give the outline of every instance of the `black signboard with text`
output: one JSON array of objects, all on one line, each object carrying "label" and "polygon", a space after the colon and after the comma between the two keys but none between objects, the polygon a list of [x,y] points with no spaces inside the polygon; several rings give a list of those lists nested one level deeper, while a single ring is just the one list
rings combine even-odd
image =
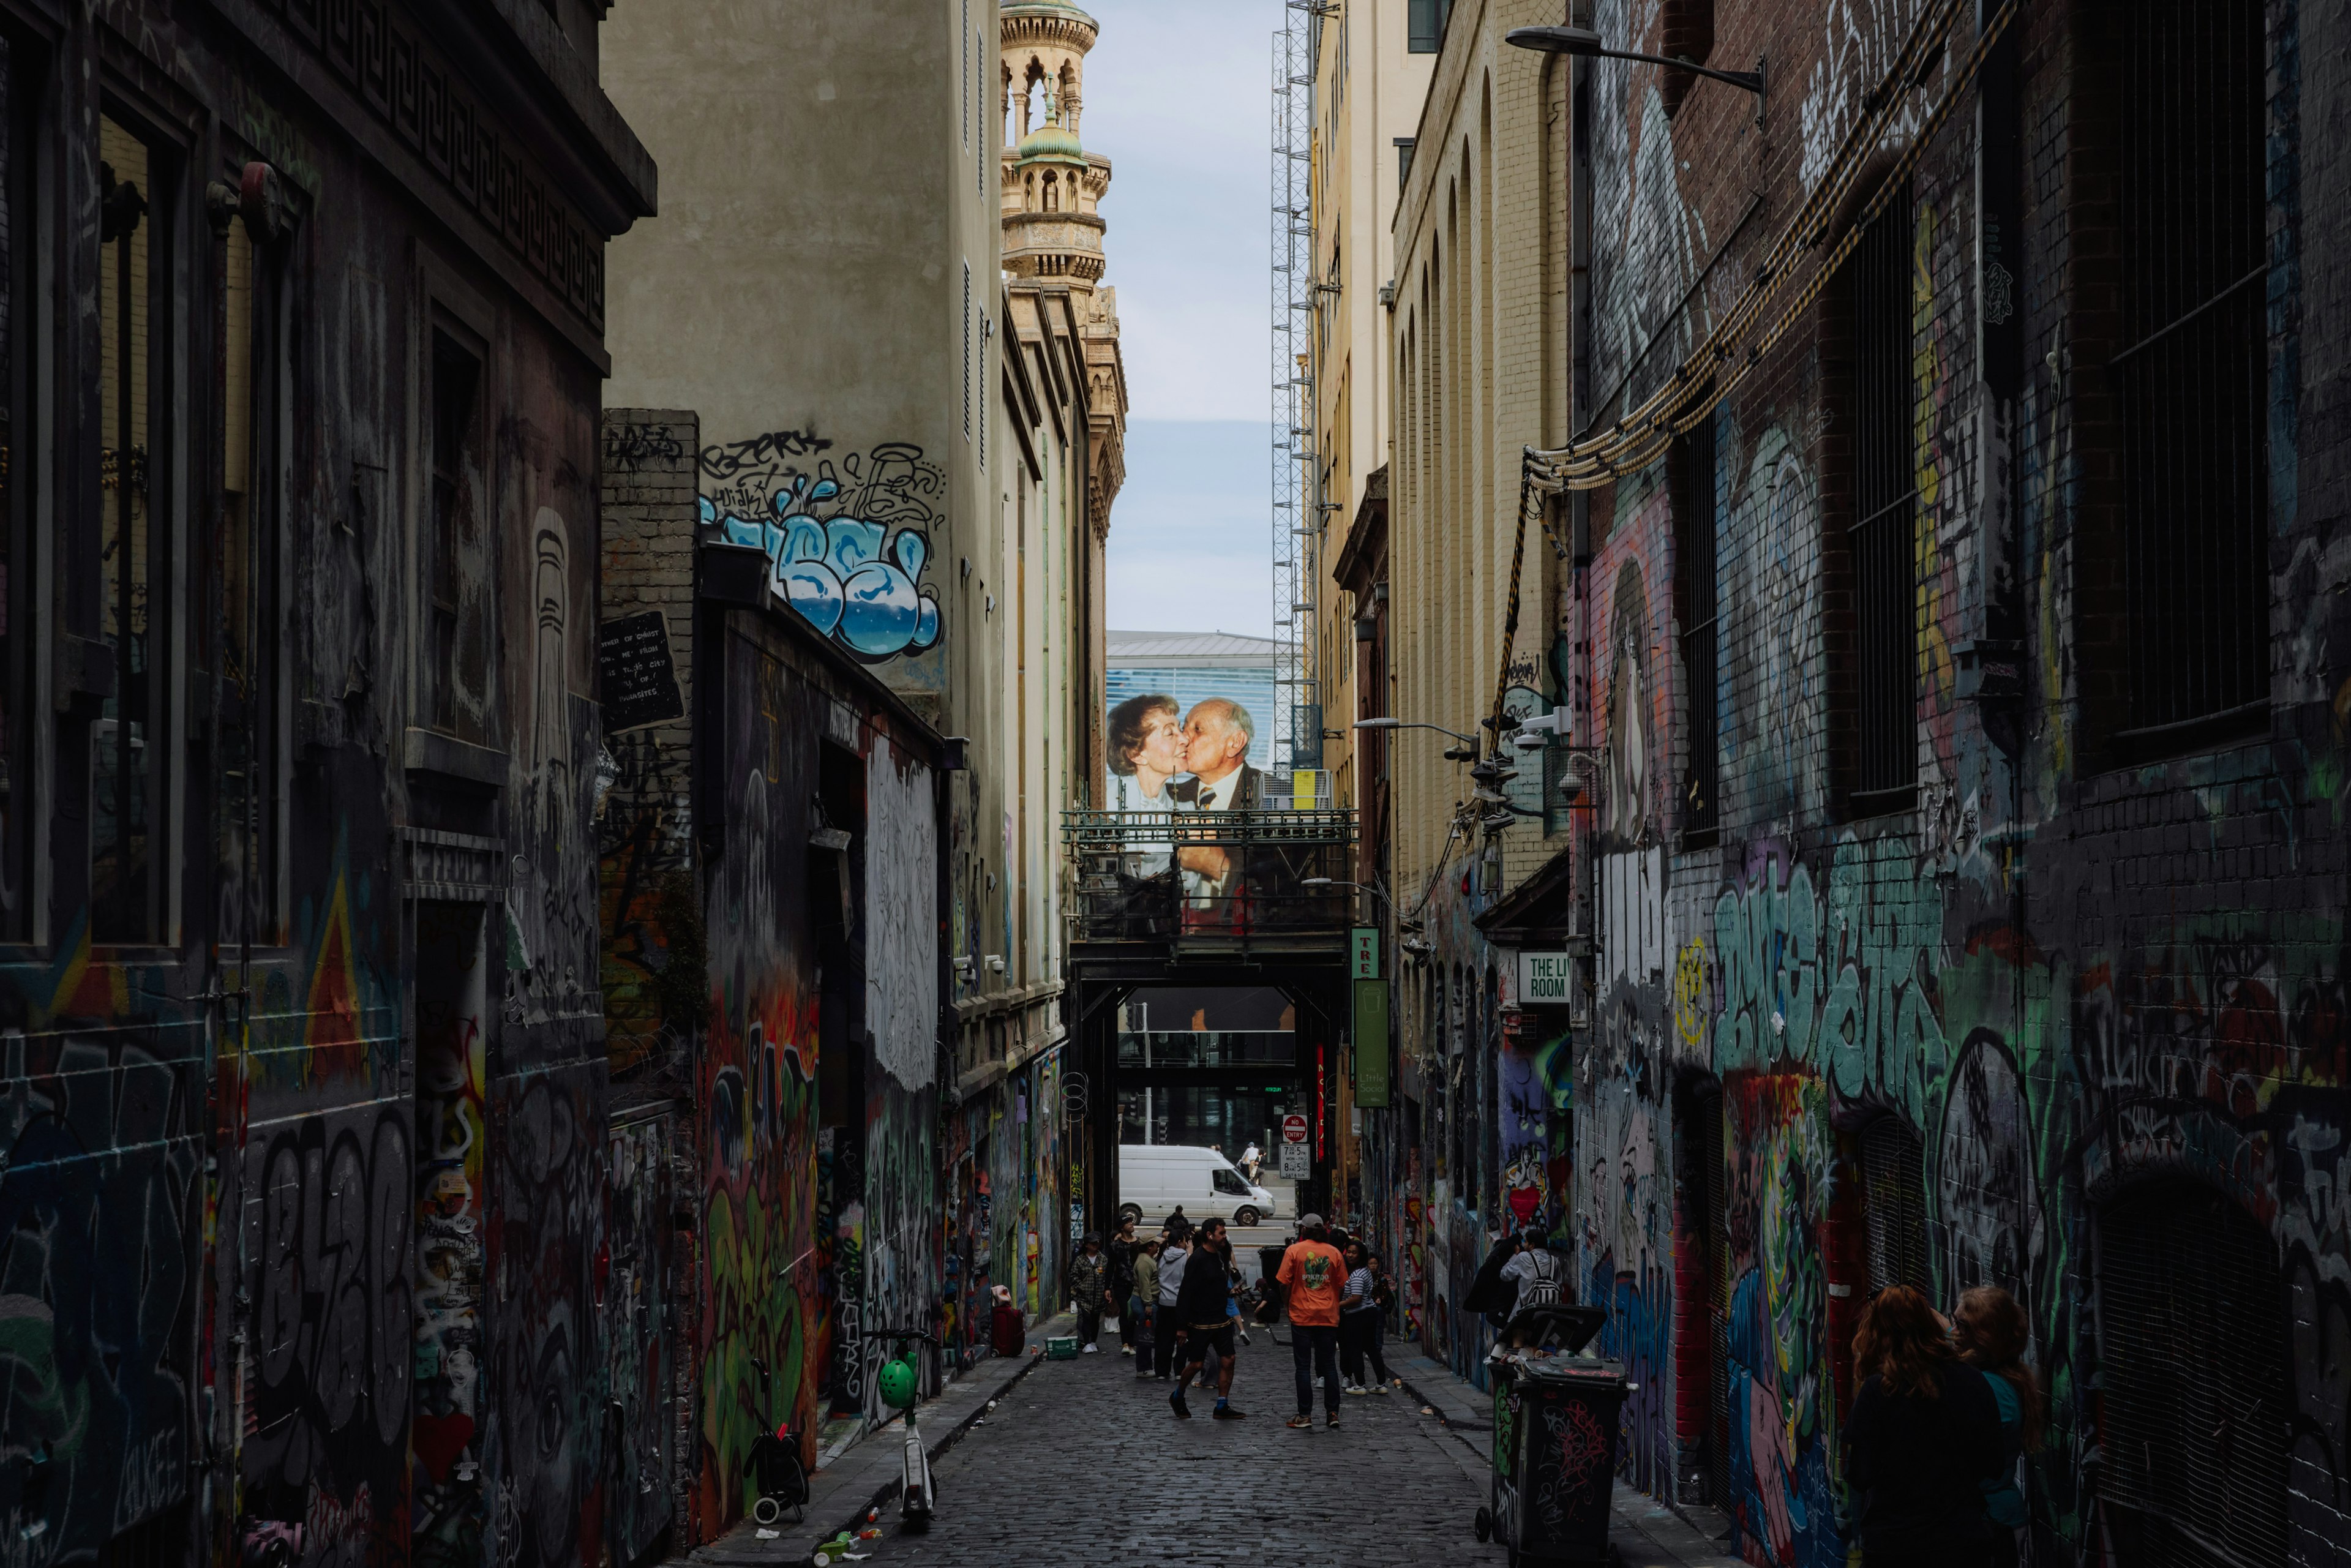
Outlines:
[{"label": "black signboard with text", "polygon": [[658,609],[601,623],[599,638],[600,685],[605,732],[611,735],[683,717],[684,711],[673,658],[664,614]]}]

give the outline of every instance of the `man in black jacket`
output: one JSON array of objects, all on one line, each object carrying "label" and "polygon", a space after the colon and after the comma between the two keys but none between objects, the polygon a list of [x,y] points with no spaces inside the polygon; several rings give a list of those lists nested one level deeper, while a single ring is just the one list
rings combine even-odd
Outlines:
[{"label": "man in black jacket", "polygon": [[1235,1372],[1235,1317],[1231,1310],[1229,1247],[1223,1219],[1212,1218],[1204,1221],[1179,1289],[1175,1315],[1183,1349],[1177,1380],[1169,1403],[1177,1418],[1188,1419],[1191,1416],[1185,1396],[1186,1388],[1211,1352],[1217,1355],[1216,1420],[1243,1419],[1245,1414],[1231,1406],[1229,1397]]}]

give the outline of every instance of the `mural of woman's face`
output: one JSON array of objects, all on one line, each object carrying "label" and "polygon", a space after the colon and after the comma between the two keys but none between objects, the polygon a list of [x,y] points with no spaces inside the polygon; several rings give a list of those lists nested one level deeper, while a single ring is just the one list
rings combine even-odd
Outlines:
[{"label": "mural of woman's face", "polygon": [[1176,714],[1166,709],[1155,709],[1146,717],[1143,730],[1142,741],[1135,753],[1138,770],[1146,768],[1164,776],[1172,776],[1185,771],[1186,751],[1183,735]]}]

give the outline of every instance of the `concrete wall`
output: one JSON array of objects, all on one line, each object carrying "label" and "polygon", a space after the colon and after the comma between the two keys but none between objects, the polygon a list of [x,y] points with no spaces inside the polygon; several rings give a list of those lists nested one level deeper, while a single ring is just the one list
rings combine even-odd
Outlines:
[{"label": "concrete wall", "polygon": [[[936,626],[884,615],[870,625],[838,620],[843,583],[860,566],[904,576],[884,597],[912,618],[977,534],[987,496],[978,425],[987,413],[986,361],[998,355],[996,163],[1001,116],[977,112],[996,77],[995,6],[902,0],[852,6],[744,6],[710,0],[656,5],[630,0],[608,21],[603,81],[673,176],[660,220],[639,226],[613,254],[611,287],[612,405],[695,408],[703,425],[703,489],[716,526],[730,516],[752,531],[806,515],[820,530],[780,549],[800,604],[843,645],[940,715],[950,678]],[[832,523],[884,524],[870,547]]]}]

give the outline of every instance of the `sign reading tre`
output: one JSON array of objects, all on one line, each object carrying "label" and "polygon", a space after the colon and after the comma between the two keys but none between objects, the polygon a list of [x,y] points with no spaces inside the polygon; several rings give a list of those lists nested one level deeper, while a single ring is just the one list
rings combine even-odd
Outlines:
[{"label": "sign reading tre", "polygon": [[1521,1006],[1571,1005],[1576,980],[1574,954],[1567,952],[1521,952],[1519,956],[1519,979],[1518,1000]]}]

